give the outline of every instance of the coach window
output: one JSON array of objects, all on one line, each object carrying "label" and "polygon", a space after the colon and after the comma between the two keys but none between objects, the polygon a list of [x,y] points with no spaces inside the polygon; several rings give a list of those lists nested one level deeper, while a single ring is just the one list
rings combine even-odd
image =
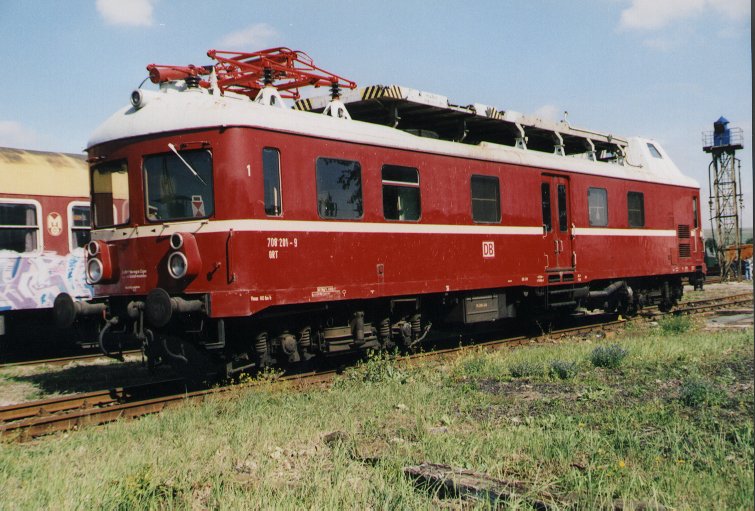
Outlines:
[{"label": "coach window", "polygon": [[265,213],[269,216],[282,216],[282,201],[280,179],[280,154],[278,150],[273,148],[263,148],[263,174],[264,196],[264,203]]},{"label": "coach window", "polygon": [[589,226],[608,226],[607,210],[607,190],[602,188],[588,188]]},{"label": "coach window", "polygon": [[184,220],[210,217],[214,212],[213,179],[212,155],[209,150],[185,150],[148,156],[144,157],[143,163],[146,203],[146,216],[149,221],[161,221]]},{"label": "coach window", "polygon": [[69,242],[70,250],[73,250],[79,247],[83,247],[91,240],[91,217],[89,204],[78,202],[71,202],[68,207]]},{"label": "coach window", "polygon": [[420,191],[418,170],[415,168],[385,164],[382,168],[382,185],[384,217],[386,220],[417,221],[421,215]]},{"label": "coach window", "polygon": [[471,189],[472,217],[474,222],[485,223],[493,223],[500,222],[501,216],[499,181],[497,177],[473,175],[471,178]]},{"label": "coach window", "polygon": [[645,223],[644,210],[644,194],[639,192],[628,192],[627,196],[628,216],[628,222],[630,227],[644,227]]},{"label": "coach window", "polygon": [[325,219],[360,219],[363,215],[361,168],[359,162],[339,159],[320,157],[316,162],[317,207],[319,216]]},{"label": "coach window", "polygon": [[29,253],[38,251],[41,247],[39,224],[39,204],[34,202],[10,201],[6,200],[0,203],[0,250],[6,250],[21,253]]},{"label": "coach window", "polygon": [[546,233],[552,230],[551,210],[550,183],[541,183],[541,200],[542,220],[543,228]]},{"label": "coach window", "polygon": [[126,160],[120,160],[103,163],[92,167],[92,198],[94,227],[109,227],[129,223],[128,209],[123,207],[123,215],[119,223],[116,214],[117,209],[128,203],[129,195],[127,165]]},{"label": "coach window", "polygon": [[647,143],[647,146],[651,154],[654,158],[662,159],[662,156],[658,149],[651,143]]}]

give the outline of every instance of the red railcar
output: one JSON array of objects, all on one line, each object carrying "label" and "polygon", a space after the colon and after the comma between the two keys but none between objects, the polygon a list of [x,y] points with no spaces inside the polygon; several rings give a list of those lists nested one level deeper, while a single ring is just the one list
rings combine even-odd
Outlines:
[{"label": "red railcar", "polygon": [[[374,86],[300,101],[288,109],[269,73],[243,93],[222,86],[223,70],[218,63],[209,80],[200,82],[195,68],[173,68],[168,79],[153,73],[160,92],[134,91],[131,104],[102,124],[90,141],[94,227],[87,266],[98,299],[79,303],[64,295],[55,303],[59,323],[66,326],[82,314],[105,314],[102,338],[120,333],[142,339],[151,359],[231,370],[283,360],[294,363],[313,354],[420,343],[433,322],[489,322],[544,310],[572,311],[579,306],[631,312],[650,303],[669,310],[681,296],[683,282],[702,283],[704,250],[701,236],[698,185],[679,171],[657,141],[596,133],[480,105],[454,106],[443,96],[395,86]],[[128,202],[119,222],[112,213],[118,199]]]}]

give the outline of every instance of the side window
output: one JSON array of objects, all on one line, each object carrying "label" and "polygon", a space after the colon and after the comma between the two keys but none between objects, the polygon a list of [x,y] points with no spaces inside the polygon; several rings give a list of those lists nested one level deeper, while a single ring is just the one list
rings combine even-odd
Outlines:
[{"label": "side window", "polygon": [[0,202],[0,250],[7,250],[22,253],[34,252],[41,249],[39,223],[38,225],[39,208],[37,204],[25,202]]},{"label": "side window", "polygon": [[79,247],[83,247],[91,240],[91,216],[89,204],[73,202],[69,204],[68,218],[69,220],[69,246],[72,251]]},{"label": "side window", "polygon": [[[92,167],[91,171],[92,201],[94,212],[94,226],[99,227],[110,227],[129,223],[128,207],[129,195],[127,161],[122,159],[117,161],[105,162]],[[120,205],[123,213],[119,221],[116,211]]]},{"label": "side window", "polygon": [[273,148],[264,148],[262,156],[263,170],[264,206],[266,215],[271,216],[282,216],[282,202],[280,178],[280,154],[278,150]]},{"label": "side window", "polygon": [[559,225],[559,232],[566,232],[568,229],[568,219],[566,189],[565,185],[559,184],[557,187],[558,213]]},{"label": "side window", "polygon": [[647,146],[651,154],[654,158],[662,159],[662,155],[661,154],[655,146],[651,143],[647,143]]},{"label": "side window", "polygon": [[551,210],[550,183],[541,183],[541,200],[542,218],[542,222],[544,229],[546,233],[552,231]]},{"label": "side window", "polygon": [[693,212],[694,218],[693,222],[694,224],[694,228],[698,228],[699,227],[699,223],[698,216],[699,215],[698,208],[698,197],[693,197]]},{"label": "side window", "polygon": [[418,221],[421,215],[421,208],[418,170],[416,168],[390,165],[383,165],[382,170],[382,185],[384,218],[387,220]]},{"label": "side window", "polygon": [[606,189],[600,188],[588,188],[589,226],[608,226],[607,207],[607,193]]},{"label": "side window", "polygon": [[319,217],[326,219],[360,219],[363,215],[361,168],[359,162],[321,157],[316,162],[317,205]]},{"label": "side window", "polygon": [[499,179],[493,176],[485,176],[473,175],[471,178],[471,189],[472,217],[474,222],[487,223],[493,223],[500,222],[501,218]]},{"label": "side window", "polygon": [[639,192],[628,192],[627,196],[628,216],[628,222],[630,227],[644,227],[645,223],[644,210],[644,194]]}]

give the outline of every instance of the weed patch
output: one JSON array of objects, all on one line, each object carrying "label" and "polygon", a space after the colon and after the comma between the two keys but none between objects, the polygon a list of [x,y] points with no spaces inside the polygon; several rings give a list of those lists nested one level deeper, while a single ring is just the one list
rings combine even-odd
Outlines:
[{"label": "weed patch", "polygon": [[628,355],[628,351],[615,344],[607,346],[598,346],[590,353],[590,359],[593,365],[597,367],[608,368],[617,368]]},{"label": "weed patch", "polygon": [[694,323],[691,317],[686,315],[668,315],[658,319],[658,325],[664,335],[678,335],[686,332],[692,329],[694,325]]},{"label": "weed patch", "polygon": [[359,362],[354,368],[349,370],[341,380],[345,382],[360,382],[373,385],[377,384],[394,383],[403,384],[407,382],[409,374],[405,369],[399,366],[398,361],[398,355],[384,352],[370,351],[366,360]]},{"label": "weed patch", "polygon": [[685,406],[692,407],[700,407],[704,405],[712,406],[721,405],[725,400],[725,393],[716,385],[708,381],[695,378],[697,379],[690,379],[682,383],[680,390],[680,400]]},{"label": "weed patch", "polygon": [[523,361],[515,362],[509,366],[509,371],[512,377],[516,378],[537,377],[544,375],[544,370],[543,365],[536,361],[525,360]]},{"label": "weed patch", "polygon": [[561,360],[556,360],[551,362],[549,372],[553,377],[564,380],[573,378],[578,373],[578,366],[576,362],[565,361]]}]

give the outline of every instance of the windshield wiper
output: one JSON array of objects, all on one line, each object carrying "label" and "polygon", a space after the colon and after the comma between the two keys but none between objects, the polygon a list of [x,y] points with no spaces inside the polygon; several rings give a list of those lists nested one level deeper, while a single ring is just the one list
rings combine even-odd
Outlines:
[{"label": "windshield wiper", "polygon": [[194,176],[202,182],[206,187],[207,184],[201,177],[185,159],[181,156],[172,143],[167,143],[169,149],[178,156],[178,157]]}]

